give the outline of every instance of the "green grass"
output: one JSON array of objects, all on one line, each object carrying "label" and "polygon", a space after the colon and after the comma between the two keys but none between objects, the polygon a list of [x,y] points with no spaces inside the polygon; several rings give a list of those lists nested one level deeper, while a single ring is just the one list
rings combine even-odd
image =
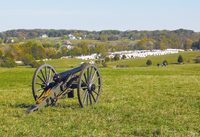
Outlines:
[{"label": "green grass", "polygon": [[[114,136],[196,136],[200,136],[200,116],[200,64],[193,64],[173,65],[175,64],[164,67],[159,68],[155,66],[145,67],[133,67],[120,69],[108,68],[100,68],[102,79],[102,92],[100,102],[92,108],[81,108],[75,93],[75,98],[71,99],[66,98],[58,101],[55,107],[45,107],[40,111],[28,114],[23,114],[23,112],[35,103],[34,99],[32,95],[31,86],[32,79],[35,69],[33,68],[21,66],[9,69],[0,67],[0,136]],[[47,62],[56,68],[57,72],[60,72],[71,68],[71,66],[79,66],[81,60],[71,59],[61,59],[59,60],[52,60]]]}]

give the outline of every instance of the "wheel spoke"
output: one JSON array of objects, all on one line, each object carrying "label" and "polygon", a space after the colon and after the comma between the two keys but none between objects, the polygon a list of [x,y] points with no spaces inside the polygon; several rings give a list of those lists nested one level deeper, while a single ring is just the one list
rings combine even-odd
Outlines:
[{"label": "wheel spoke", "polygon": [[51,82],[55,74],[56,73],[54,73],[49,82]]},{"label": "wheel spoke", "polygon": [[43,90],[45,88],[41,88],[36,91],[37,92]]},{"label": "wheel spoke", "polygon": [[46,91],[45,90],[40,94],[39,99]]},{"label": "wheel spoke", "polygon": [[88,92],[87,91],[84,97],[83,104],[85,103]]},{"label": "wheel spoke", "polygon": [[36,84],[43,86],[47,86],[45,84],[36,82]]},{"label": "wheel spoke", "polygon": [[49,72],[48,79],[50,83],[51,81],[50,82],[51,77],[51,68],[49,68]]},{"label": "wheel spoke", "polygon": [[87,77],[88,85],[90,83],[89,78],[89,68],[87,68]]},{"label": "wheel spoke", "polygon": [[45,82],[46,80],[44,76],[44,74],[41,68],[40,72],[41,72],[44,79]]},{"label": "wheel spoke", "polygon": [[81,96],[82,97],[88,90],[84,90],[84,91]]},{"label": "wheel spoke", "polygon": [[99,87],[101,85],[95,85],[95,87]]},{"label": "wheel spoke", "polygon": [[36,76],[40,78],[40,79],[43,83],[47,83],[38,75]]},{"label": "wheel spoke", "polygon": [[91,91],[91,95],[94,101],[95,103],[96,101],[93,94],[92,93]]},{"label": "wheel spoke", "polygon": [[90,105],[92,105],[91,95],[89,93]]},{"label": "wheel spoke", "polygon": [[48,82],[47,79],[47,66],[45,66],[45,70],[46,78],[46,82]]},{"label": "wheel spoke", "polygon": [[96,70],[93,75],[91,81],[93,80],[97,71],[98,70]]},{"label": "wheel spoke", "polygon": [[99,94],[95,91],[92,92],[96,93],[97,95]]},{"label": "wheel spoke", "polygon": [[91,79],[93,71],[93,67],[91,67],[91,70],[89,78],[89,82],[91,82]]},{"label": "wheel spoke", "polygon": [[84,89],[82,88],[87,88],[87,86],[83,87],[80,88]]},{"label": "wheel spoke", "polygon": [[96,83],[96,80],[100,77],[97,77],[92,83],[92,85],[95,81]]},{"label": "wheel spoke", "polygon": [[84,81],[82,79],[82,81],[85,85],[89,85]]},{"label": "wheel spoke", "polygon": [[88,83],[86,77],[85,73],[84,72],[84,76],[86,83]]},{"label": "wheel spoke", "polygon": [[89,103],[89,92],[87,95],[87,107]]}]

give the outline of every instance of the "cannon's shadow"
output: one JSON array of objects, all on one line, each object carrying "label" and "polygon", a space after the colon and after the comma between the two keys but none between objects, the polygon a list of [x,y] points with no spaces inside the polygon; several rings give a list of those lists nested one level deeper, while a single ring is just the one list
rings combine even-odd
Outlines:
[{"label": "cannon's shadow", "polygon": [[4,106],[14,108],[30,108],[32,105],[27,104],[23,103],[19,103],[13,104],[9,103],[7,104],[2,104],[2,106]]},{"label": "cannon's shadow", "polygon": [[[67,108],[74,109],[81,108],[79,104],[78,103],[72,104],[58,103],[54,104],[56,105],[50,106],[52,105],[48,106],[44,106],[47,107],[63,108]],[[19,103],[13,104],[10,103],[6,104],[2,104],[2,106],[4,106],[12,108],[27,108],[27,109],[32,107],[34,105],[32,104],[33,105],[23,103]]]}]

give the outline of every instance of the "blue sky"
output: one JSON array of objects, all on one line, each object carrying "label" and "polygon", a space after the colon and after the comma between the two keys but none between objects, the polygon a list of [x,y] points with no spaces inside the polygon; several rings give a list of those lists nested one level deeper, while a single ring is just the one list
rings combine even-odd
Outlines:
[{"label": "blue sky", "polygon": [[123,31],[128,30],[174,30],[182,28],[185,29],[193,30],[196,32],[200,32],[200,0],[132,0],[102,0],[98,1],[92,0],[77,0],[75,1],[69,0],[5,0],[0,0],[0,32],[13,29],[37,29],[35,28],[44,29],[73,29],[94,31],[107,30],[119,30]]}]

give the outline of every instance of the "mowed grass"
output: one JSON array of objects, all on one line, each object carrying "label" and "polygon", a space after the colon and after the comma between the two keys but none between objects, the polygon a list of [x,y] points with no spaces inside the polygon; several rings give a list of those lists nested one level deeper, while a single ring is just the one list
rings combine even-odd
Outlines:
[{"label": "mowed grass", "polygon": [[[79,104],[77,96],[75,91],[75,98],[68,98],[58,101],[55,107],[45,107],[40,111],[28,114],[23,114],[23,112],[34,104],[35,102],[32,95],[31,85],[32,79],[35,69],[28,67],[20,66],[16,68],[6,69],[8,68],[0,68],[0,136],[200,136],[200,88],[200,64],[184,64],[182,65],[170,65],[166,67],[159,67],[154,66],[146,67],[134,67],[117,69],[111,68],[100,68],[102,79],[102,93],[98,104],[90,108],[81,108]],[[74,59],[63,59],[61,60],[52,60],[47,62],[56,68],[57,72],[59,72],[78,66],[83,61]]]}]

